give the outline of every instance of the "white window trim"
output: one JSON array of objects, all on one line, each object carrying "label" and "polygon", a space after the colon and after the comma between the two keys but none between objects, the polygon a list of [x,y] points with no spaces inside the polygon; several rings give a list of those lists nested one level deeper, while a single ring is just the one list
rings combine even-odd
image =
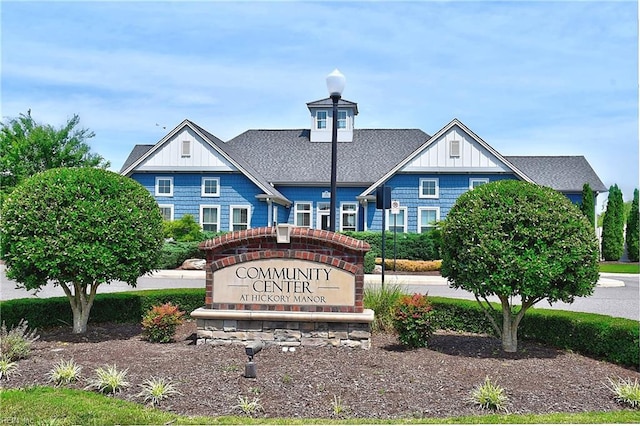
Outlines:
[{"label": "white window trim", "polygon": [[[424,199],[435,199],[439,198],[439,178],[425,178],[419,180],[419,198]],[[435,194],[433,195],[424,195],[423,192],[423,184],[426,182],[435,182]]]},{"label": "white window trim", "polygon": [[[405,206],[399,208],[400,212],[399,214],[403,216],[404,220],[403,233],[407,233],[407,225],[408,227],[407,218],[407,207]],[[385,231],[389,231],[391,226],[394,226],[391,222],[391,214],[390,210],[386,209],[385,208],[386,216]]]},{"label": "white window trim", "polygon": [[191,145],[192,145],[190,140],[182,140],[181,143],[181,158],[190,158],[191,156]]},{"label": "white window trim", "polygon": [[[349,126],[349,122],[348,121],[349,117],[348,112],[347,110],[338,110],[338,121],[337,119],[338,125],[338,130],[348,130]],[[340,127],[340,120],[341,122],[340,116],[343,112],[344,114],[344,127]]]},{"label": "white window trim", "polygon": [[251,205],[230,205],[229,208],[229,231],[233,231],[233,213],[234,209],[246,209],[247,211],[247,226],[246,230],[251,229],[251,216],[252,214],[251,209]]},{"label": "white window trim", "polygon": [[470,178],[469,181],[469,188],[470,190],[474,189],[473,183],[480,183],[484,184],[489,183],[489,179],[487,178]]},{"label": "white window trim", "polygon": [[[326,130],[330,127],[328,127],[329,115],[327,110],[320,110],[316,112],[315,121],[315,129],[318,130]],[[325,127],[323,128],[319,127],[319,120],[320,122],[319,115],[320,113],[324,113],[325,117],[324,118]]]},{"label": "white window trim", "polygon": [[221,210],[220,205],[200,205],[200,210],[199,208],[200,214],[200,225],[203,230],[204,228],[204,209],[207,208],[217,209],[217,220],[216,224],[217,232],[220,232],[221,228],[221,223],[220,225],[221,217]]},{"label": "white window trim", "polygon": [[[435,211],[436,213],[436,222],[440,221],[440,207],[418,207],[418,215],[417,219],[418,219],[417,227],[418,227],[417,231],[418,233],[422,233],[423,232],[423,228],[422,224],[421,217],[423,211]],[[435,225],[427,225],[426,228],[428,228],[435,229]]]},{"label": "white window trim", "polygon": [[[293,222],[294,220],[294,225],[300,227],[306,227],[308,226],[298,224],[298,213],[308,212],[309,214],[309,224],[308,228],[312,228],[313,220],[313,203],[309,201],[299,201],[294,203],[294,215]],[[307,204],[310,206],[309,210],[300,210],[299,211],[298,206],[302,204]]]},{"label": "white window trim", "polygon": [[[172,197],[174,192],[174,181],[173,177],[165,176],[157,176],[155,179],[155,196],[164,197]],[[170,182],[170,191],[168,194],[164,193],[159,193],[159,181],[161,180],[169,180]]]},{"label": "white window trim", "polygon": [[[316,215],[316,221],[315,228],[318,229],[322,229],[322,217],[326,215],[329,219],[330,217],[330,202],[321,201],[321,202],[316,203],[316,209],[315,207]],[[322,207],[327,207],[323,209]]]},{"label": "white window trim", "polygon": [[[449,154],[450,158],[460,158],[461,156],[461,152],[462,146],[461,141],[456,139],[457,140],[450,140],[449,143]],[[454,142],[457,146],[457,152],[455,152],[454,147]]]},{"label": "white window trim", "polygon": [[[352,202],[342,202],[340,205],[340,220],[339,218],[340,226],[340,231],[344,231],[344,229],[343,214],[347,213],[349,214],[353,214],[355,217],[355,226],[354,224],[355,229],[352,231],[357,231],[358,225],[358,203]],[[355,210],[344,210],[344,206],[347,206],[345,205],[354,206],[355,206]]]},{"label": "white window trim", "polygon": [[[172,221],[174,220],[174,205],[172,204],[160,204],[157,206],[161,209],[169,208],[170,210],[170,218],[167,220]],[[164,217],[163,218],[164,220]]]},{"label": "white window trim", "polygon": [[[219,178],[207,177],[202,177],[201,184],[201,196],[204,197],[220,197],[220,180]],[[216,181],[217,193],[211,194],[205,193],[205,181],[207,181],[208,180],[212,180]]]}]

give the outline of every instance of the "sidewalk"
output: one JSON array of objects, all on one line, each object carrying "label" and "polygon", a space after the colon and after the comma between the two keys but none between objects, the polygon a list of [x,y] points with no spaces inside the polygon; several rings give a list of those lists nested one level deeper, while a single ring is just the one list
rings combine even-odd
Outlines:
[{"label": "sidewalk", "polygon": [[[393,274],[385,273],[385,284],[410,285],[439,285],[448,286],[446,278],[438,275],[407,275]],[[157,278],[190,279],[205,279],[205,271],[197,270],[159,270],[144,277]],[[629,274],[601,273],[596,287],[624,287],[624,282],[615,278],[621,276],[629,276]],[[380,285],[382,276],[379,274],[365,274],[365,285]]]}]

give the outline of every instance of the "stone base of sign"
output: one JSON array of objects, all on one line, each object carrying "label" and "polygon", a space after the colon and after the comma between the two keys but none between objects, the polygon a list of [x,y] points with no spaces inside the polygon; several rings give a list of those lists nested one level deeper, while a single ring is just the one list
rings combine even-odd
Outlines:
[{"label": "stone base of sign", "polygon": [[361,313],[294,312],[286,311],[241,311],[198,308],[189,315],[197,320],[197,344],[211,344],[215,345],[234,344],[245,344],[251,341],[263,341],[267,346],[272,345],[284,347],[311,346],[316,347],[320,346],[347,347],[363,349],[371,349],[371,324],[374,319],[374,312],[367,308]]}]

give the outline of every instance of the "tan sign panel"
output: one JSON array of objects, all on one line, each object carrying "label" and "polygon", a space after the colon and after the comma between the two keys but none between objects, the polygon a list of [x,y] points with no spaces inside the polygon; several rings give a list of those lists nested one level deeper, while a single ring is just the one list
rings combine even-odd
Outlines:
[{"label": "tan sign panel", "polygon": [[330,305],[353,306],[355,302],[355,275],[338,268],[326,264],[296,259],[265,259],[236,264],[213,272],[213,303],[277,305]]}]

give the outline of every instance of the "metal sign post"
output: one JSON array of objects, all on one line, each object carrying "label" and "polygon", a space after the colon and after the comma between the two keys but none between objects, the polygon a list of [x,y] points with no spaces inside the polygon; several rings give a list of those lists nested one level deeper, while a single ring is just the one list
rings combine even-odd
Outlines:
[{"label": "metal sign post", "polygon": [[396,272],[396,268],[397,248],[396,250],[397,244],[397,215],[399,214],[400,210],[400,205],[398,200],[392,200],[391,203],[391,212],[394,216],[394,254],[393,271]]}]

